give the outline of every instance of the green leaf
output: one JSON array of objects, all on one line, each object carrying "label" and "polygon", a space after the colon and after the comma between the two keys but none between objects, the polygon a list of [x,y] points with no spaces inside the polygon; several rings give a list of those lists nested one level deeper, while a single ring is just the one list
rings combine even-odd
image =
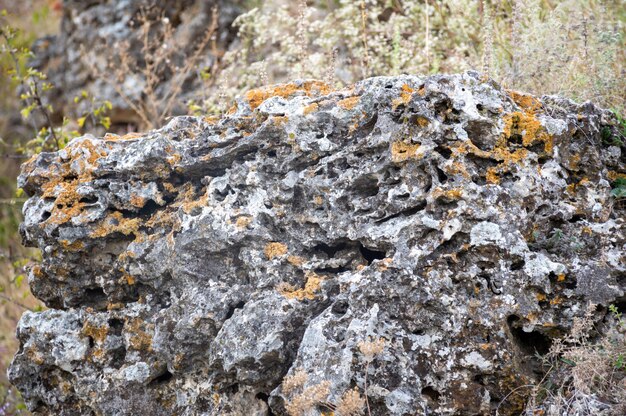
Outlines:
[{"label": "green leaf", "polygon": [[77,119],[77,122],[80,128],[83,128],[85,124],[86,120],[87,117],[81,117]]},{"label": "green leaf", "polygon": [[23,274],[19,274],[21,275],[16,276],[15,281],[15,285],[18,289],[21,288],[22,283],[25,277],[25,275]]}]

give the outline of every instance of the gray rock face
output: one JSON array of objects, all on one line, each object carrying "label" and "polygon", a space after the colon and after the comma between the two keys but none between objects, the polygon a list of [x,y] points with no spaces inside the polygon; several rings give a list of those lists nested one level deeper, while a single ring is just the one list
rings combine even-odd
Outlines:
[{"label": "gray rock face", "polygon": [[57,415],[262,415],[309,414],[348,414],[345,392],[367,393],[372,415],[488,415],[499,405],[500,414],[519,414],[525,393],[504,398],[516,387],[535,382],[539,371],[534,353],[547,351],[552,340],[571,331],[572,318],[583,315],[588,302],[598,303],[596,319],[604,318],[607,304],[625,302],[624,208],[610,197],[611,183],[625,173],[625,151],[602,140],[616,131],[609,112],[554,97],[537,98],[504,89],[472,72],[461,75],[377,77],[336,92],[318,81],[302,81],[250,91],[222,118],[178,117],[161,129],[149,133],[74,139],[62,152],[40,154],[25,164],[18,184],[29,194],[22,231],[25,244],[41,247],[44,261],[29,276],[33,293],[52,309],[24,315],[17,331],[21,344],[9,374],[33,411]]}]

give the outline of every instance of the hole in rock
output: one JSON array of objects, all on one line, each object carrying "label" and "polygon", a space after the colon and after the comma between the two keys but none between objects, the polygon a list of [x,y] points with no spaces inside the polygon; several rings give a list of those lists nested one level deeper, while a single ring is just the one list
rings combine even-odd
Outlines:
[{"label": "hole in rock", "polygon": [[426,386],[421,390],[421,394],[426,397],[428,401],[434,404],[438,403],[440,395],[440,393],[432,387],[430,386]]},{"label": "hole in rock", "polygon": [[344,315],[347,311],[349,306],[347,301],[343,300],[339,300],[334,303],[331,308],[331,312],[338,315]]},{"label": "hole in rock", "polygon": [[440,183],[442,184],[447,182],[448,178],[448,176],[444,173],[445,172],[438,167],[435,167],[437,174],[439,182]]},{"label": "hole in rock", "polygon": [[138,215],[143,218],[146,219],[150,218],[160,207],[156,202],[151,199],[146,202],[146,204],[139,210]]},{"label": "hole in rock", "polygon": [[574,214],[569,220],[570,223],[575,223],[581,221],[585,219],[585,215],[579,214]]},{"label": "hole in rock", "polygon": [[368,175],[357,178],[354,182],[352,187],[357,195],[364,197],[368,197],[377,195],[379,191],[378,180],[374,175]]},{"label": "hole in rock", "polygon": [[448,159],[451,157],[452,153],[452,151],[447,147],[442,145],[438,145],[434,150],[441,155],[444,159]]},{"label": "hole in rock", "polygon": [[100,304],[105,303],[107,299],[107,297],[103,289],[99,287],[94,288],[88,288],[84,290],[83,295],[83,304],[90,306],[96,306]]},{"label": "hole in rock", "polygon": [[533,356],[537,354],[544,355],[549,352],[552,342],[548,337],[536,331],[526,332],[523,330],[521,321],[519,317],[515,315],[512,315],[507,318],[507,322],[512,338],[513,343],[524,353],[528,355]]},{"label": "hole in rock", "polygon": [[153,379],[150,383],[152,385],[158,384],[162,384],[166,383],[173,378],[173,374],[171,373],[166,369],[162,373]]},{"label": "hole in rock", "polygon": [[385,258],[386,258],[386,252],[384,251],[379,251],[372,249],[370,249],[361,244],[359,244],[359,250],[364,259],[368,262],[368,266],[369,265],[375,260],[381,260]]},{"label": "hole in rock", "polygon": [[98,200],[97,196],[93,195],[86,195],[82,197],[79,200],[80,203],[91,204],[98,202]]},{"label": "hole in rock", "polygon": [[124,347],[120,347],[111,351],[111,361],[110,366],[116,369],[117,369],[121,368],[124,364],[125,359],[126,355],[126,350]]},{"label": "hole in rock", "polygon": [[510,267],[510,270],[513,271],[521,270],[525,265],[525,261],[522,259],[521,259],[513,262]]},{"label": "hole in rock", "polygon": [[47,220],[51,217],[51,213],[48,211],[44,211],[42,214],[41,219],[42,217],[42,221],[46,221]]},{"label": "hole in rock", "polygon": [[244,301],[241,301],[239,302],[233,306],[230,306],[225,319],[230,319],[233,315],[236,309],[241,309],[244,307],[245,303]]},{"label": "hole in rock", "polygon": [[416,205],[396,213],[375,221],[375,222],[379,224],[401,216],[405,216],[406,217],[414,215],[419,212],[425,209],[427,205],[427,200],[422,200]]},{"label": "hole in rock", "polygon": [[114,318],[112,318],[108,320],[108,324],[110,328],[110,334],[119,336],[123,333],[122,332],[124,325],[124,321]]},{"label": "hole in rock", "polygon": [[313,247],[313,251],[316,251],[325,253],[329,258],[333,258],[338,252],[347,248],[347,244],[344,242],[342,242],[335,245],[330,246],[324,243],[317,244],[317,245]]}]

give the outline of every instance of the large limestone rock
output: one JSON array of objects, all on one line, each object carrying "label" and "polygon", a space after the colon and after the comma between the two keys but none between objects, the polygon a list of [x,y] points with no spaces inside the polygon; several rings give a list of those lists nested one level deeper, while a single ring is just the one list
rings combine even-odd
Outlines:
[{"label": "large limestone rock", "polygon": [[[123,136],[81,137],[57,153],[42,153],[25,164],[19,182],[30,197],[24,208],[23,242],[43,249],[43,263],[30,274],[31,290],[51,309],[24,315],[17,331],[21,344],[9,374],[33,411],[53,415],[242,415],[329,414],[347,391],[367,392],[372,415],[489,415],[499,406],[500,414],[518,414],[524,403],[524,389],[503,399],[519,386],[535,383],[542,373],[534,354],[547,352],[552,340],[571,331],[573,317],[582,316],[589,302],[597,304],[595,320],[603,319],[611,302],[624,307],[626,280],[624,256],[624,207],[611,198],[611,183],[625,171],[625,151],[605,140],[615,133],[611,113],[555,97],[538,98],[504,89],[472,72],[462,75],[377,77],[336,92],[320,82],[302,81],[250,91],[223,118],[179,117],[160,130]],[[368,355],[367,346],[379,348]]]}]

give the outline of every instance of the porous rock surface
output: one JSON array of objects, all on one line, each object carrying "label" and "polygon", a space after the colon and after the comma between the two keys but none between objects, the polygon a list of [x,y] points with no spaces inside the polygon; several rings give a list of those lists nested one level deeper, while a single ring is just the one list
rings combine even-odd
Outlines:
[{"label": "porous rock surface", "polygon": [[[596,319],[601,320],[608,304],[623,302],[626,283],[624,256],[624,209],[610,197],[611,183],[625,171],[624,150],[601,139],[614,131],[612,115],[590,104],[579,105],[557,97],[538,98],[507,90],[473,72],[460,75],[376,77],[337,91],[318,81],[301,81],[249,91],[223,118],[177,117],[160,130],[123,136],[80,137],[59,152],[39,154],[24,165],[19,184],[30,197],[24,207],[23,242],[42,249],[44,262],[30,273],[31,291],[51,309],[24,315],[17,331],[21,346],[10,369],[10,377],[36,414],[73,415],[284,415],[299,402],[307,415],[329,414],[349,389],[367,390],[372,415],[467,415],[520,413],[525,394],[506,395],[518,387],[535,382],[539,371],[532,355],[546,351],[552,339],[568,333],[574,317],[582,315],[589,301],[598,304]],[[382,340],[383,349],[367,365],[361,346]],[[304,373],[301,385],[284,389],[284,377]]]}]

